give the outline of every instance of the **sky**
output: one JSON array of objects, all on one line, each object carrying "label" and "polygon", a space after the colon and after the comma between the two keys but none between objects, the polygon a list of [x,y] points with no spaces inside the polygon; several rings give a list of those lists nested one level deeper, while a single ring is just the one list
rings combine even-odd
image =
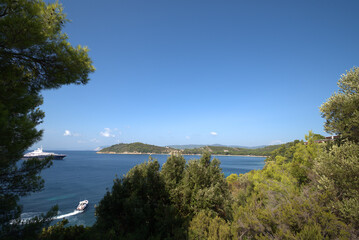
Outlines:
[{"label": "sky", "polygon": [[65,25],[63,32],[68,33],[70,44],[87,46],[97,72],[90,75],[89,84],[82,86],[69,85],[59,89],[43,91],[44,103],[41,108],[45,113],[44,123],[38,126],[45,131],[42,140],[34,145],[32,149],[42,145],[45,149],[80,150],[93,150],[99,147],[120,143],[140,142],[163,146],[177,144],[214,144],[252,146],[278,144],[304,138],[309,130],[327,136],[323,129],[324,121],[321,117],[319,107],[338,89],[337,82],[342,74],[359,64],[358,1],[262,1],[162,0],[143,1],[133,0],[110,1],[78,0],[62,0],[64,11],[71,21]]}]

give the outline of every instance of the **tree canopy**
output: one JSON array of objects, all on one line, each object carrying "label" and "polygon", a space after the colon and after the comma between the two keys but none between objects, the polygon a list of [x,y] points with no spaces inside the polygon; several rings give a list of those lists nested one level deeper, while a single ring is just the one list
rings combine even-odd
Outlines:
[{"label": "tree canopy", "polygon": [[116,239],[120,238],[127,239],[183,239],[184,235],[182,229],[182,219],[177,213],[178,211],[172,206],[169,194],[165,187],[165,183],[160,174],[160,166],[157,160],[150,159],[149,161],[136,166],[129,171],[122,179],[115,179],[112,191],[107,193],[101,201],[96,209],[97,221],[95,225],[95,229],[108,239]]},{"label": "tree canopy", "polygon": [[326,121],[324,127],[326,132],[339,135],[343,138],[359,142],[359,67],[354,67],[341,76],[338,82],[339,92],[333,94],[320,108],[323,117]]},{"label": "tree canopy", "polygon": [[199,221],[202,216],[215,217],[214,228],[219,224],[224,224],[230,217],[230,194],[228,185],[219,166],[220,162],[216,158],[212,159],[210,154],[206,153],[199,159],[193,159],[187,163],[181,155],[171,155],[161,169],[159,163],[155,160],[150,159],[149,161],[136,166],[129,171],[123,178],[115,180],[112,190],[107,193],[96,209],[97,222],[94,226],[95,230],[110,240],[117,236],[127,239],[186,239],[188,226],[195,224],[190,231],[197,232],[196,228],[198,221],[192,221],[194,217]]},{"label": "tree canopy", "polygon": [[42,137],[42,131],[35,127],[43,121],[44,113],[38,108],[43,102],[41,90],[45,89],[58,88],[65,84],[86,84],[89,80],[89,74],[95,70],[88,55],[88,48],[79,46],[74,47],[69,44],[67,34],[60,32],[67,20],[60,3],[48,4],[40,0],[0,0],[0,6],[0,226],[1,236],[19,238],[22,231],[19,231],[19,225],[15,224],[9,225],[9,221],[20,216],[21,208],[16,204],[20,197],[39,190],[43,187],[43,180],[37,175],[41,170],[51,165],[50,159],[43,161],[32,160],[18,163],[25,151]]}]

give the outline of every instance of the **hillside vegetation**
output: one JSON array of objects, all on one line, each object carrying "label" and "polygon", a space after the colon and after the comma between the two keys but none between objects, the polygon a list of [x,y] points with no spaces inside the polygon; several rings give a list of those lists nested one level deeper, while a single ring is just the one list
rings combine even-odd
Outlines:
[{"label": "hillside vegetation", "polygon": [[123,144],[125,143],[116,144],[101,150],[97,153],[102,153],[133,154],[149,153],[156,154],[167,154],[171,153],[176,152],[183,154],[202,154],[208,152],[214,155],[244,155],[265,156],[269,156],[272,151],[281,147],[283,145],[273,145],[254,149],[240,148],[221,146],[204,146],[199,148],[189,149],[178,149],[167,147],[163,147],[136,142],[137,143]]},{"label": "hillside vegetation", "polygon": [[198,148],[190,149],[186,149],[182,150],[181,154],[202,154],[205,152],[209,152],[214,155],[246,155],[265,156],[269,156],[272,151],[281,147],[283,145],[270,145],[272,146],[268,146],[260,148],[253,149],[243,148],[230,147],[220,146],[206,146]]},{"label": "hillside vegetation", "polygon": [[167,154],[177,150],[171,148],[152,145],[142,143],[138,142],[134,142],[136,143],[126,144],[122,143],[113,145],[109,147],[103,149],[98,152],[99,153],[148,153]]}]

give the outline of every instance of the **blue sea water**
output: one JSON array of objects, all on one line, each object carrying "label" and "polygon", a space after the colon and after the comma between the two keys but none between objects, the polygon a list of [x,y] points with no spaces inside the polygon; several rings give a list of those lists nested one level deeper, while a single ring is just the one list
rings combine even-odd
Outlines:
[{"label": "blue sea water", "polygon": [[[95,221],[95,206],[103,197],[107,190],[112,188],[113,182],[116,176],[121,177],[134,166],[148,160],[149,155],[125,155],[97,154],[92,151],[54,151],[58,153],[66,154],[68,156],[62,160],[54,160],[53,164],[50,168],[43,171],[41,175],[45,181],[45,187],[43,191],[34,193],[21,199],[20,204],[23,204],[23,218],[29,218],[46,212],[53,206],[57,204],[59,207],[59,218],[66,217],[69,221],[69,225],[82,224],[90,227]],[[221,167],[226,177],[232,173],[245,173],[255,169],[263,169],[265,157],[225,156],[214,156],[221,161]],[[84,212],[80,213],[74,211],[80,201],[86,199],[90,201],[88,207]],[[158,160],[161,165],[166,161],[168,155],[152,155],[152,157]],[[186,160],[198,158],[201,156],[184,156]],[[57,222],[58,220],[54,220],[53,224]]]}]

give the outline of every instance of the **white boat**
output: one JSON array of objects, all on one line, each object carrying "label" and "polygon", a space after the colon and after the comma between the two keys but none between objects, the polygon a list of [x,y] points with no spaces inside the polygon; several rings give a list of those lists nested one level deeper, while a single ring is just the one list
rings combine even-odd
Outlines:
[{"label": "white boat", "polygon": [[48,152],[43,152],[42,145],[41,148],[39,148],[33,151],[28,153],[23,156],[24,159],[29,159],[33,158],[44,159],[44,158],[52,156],[54,160],[62,160],[62,159],[67,156],[64,154],[59,154]]},{"label": "white boat", "polygon": [[78,206],[77,206],[76,210],[80,211],[84,211],[84,210],[87,206],[89,202],[88,200],[82,200],[84,201],[80,201]]}]

